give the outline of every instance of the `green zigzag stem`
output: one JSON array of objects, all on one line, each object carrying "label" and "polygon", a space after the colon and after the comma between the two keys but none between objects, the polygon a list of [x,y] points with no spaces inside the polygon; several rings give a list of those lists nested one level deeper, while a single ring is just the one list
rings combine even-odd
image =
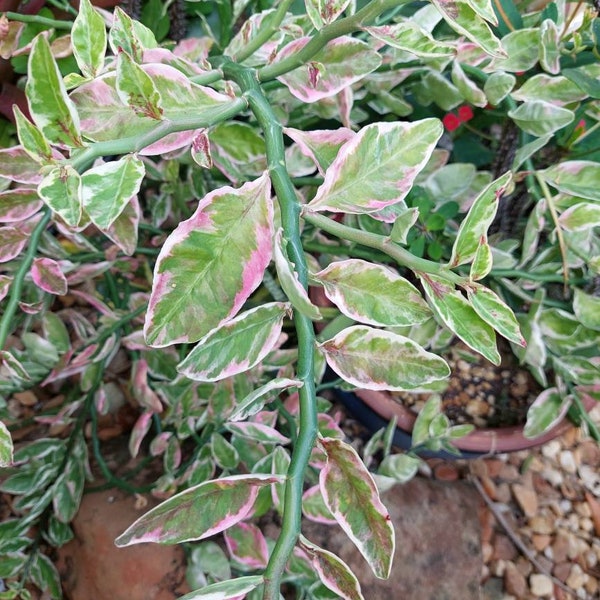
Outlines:
[{"label": "green zigzag stem", "polygon": [[11,288],[10,296],[0,323],[0,349],[4,349],[9,334],[13,325],[14,317],[20,300],[25,278],[28,273],[36,255],[41,236],[50,221],[52,213],[50,209],[46,209],[42,218],[36,226],[31,236],[28,248],[16,273]]},{"label": "green zigzag stem", "polygon": [[[299,392],[300,408],[298,437],[292,455],[286,481],[281,533],[277,541],[264,574],[264,585],[263,600],[278,600],[282,575],[300,532],[302,499],[304,475],[317,434],[316,394],[314,380],[314,357],[315,336],[311,320],[294,310],[294,318],[298,340],[298,377],[304,383]],[[234,80],[240,87],[265,135],[269,173],[280,207],[283,228],[290,260],[294,263],[300,283],[306,287],[308,282],[308,272],[300,236],[300,207],[285,164],[282,128],[261,88],[255,71],[233,63],[224,63],[222,67],[224,74]]]},{"label": "green zigzag stem", "polygon": [[306,221],[341,239],[359,244],[382,252],[394,259],[398,264],[414,271],[438,275],[455,284],[464,285],[468,280],[453,272],[445,265],[415,256],[408,251],[392,241],[389,237],[353,228],[342,224],[320,214],[304,210],[303,217]]},{"label": "green zigzag stem", "polygon": [[305,64],[330,41],[359,29],[375,19],[385,11],[396,8],[401,4],[407,3],[409,0],[373,0],[355,14],[336,21],[326,26],[313,36],[309,42],[297,53],[271,65],[265,66],[258,70],[258,80],[263,81],[268,81],[297,68]]}]

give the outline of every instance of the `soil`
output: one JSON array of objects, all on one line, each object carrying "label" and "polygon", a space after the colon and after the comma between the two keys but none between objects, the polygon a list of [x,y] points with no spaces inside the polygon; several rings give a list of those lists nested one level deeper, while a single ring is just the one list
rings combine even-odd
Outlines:
[{"label": "soil", "polygon": [[[469,423],[479,427],[501,427],[524,424],[529,407],[543,389],[526,369],[521,368],[507,345],[500,345],[502,361],[499,366],[493,365],[480,355],[461,343],[455,343],[444,356],[452,371],[446,388],[441,394],[443,410],[453,424]],[[430,395],[399,392],[393,392],[392,397],[418,413]]]}]

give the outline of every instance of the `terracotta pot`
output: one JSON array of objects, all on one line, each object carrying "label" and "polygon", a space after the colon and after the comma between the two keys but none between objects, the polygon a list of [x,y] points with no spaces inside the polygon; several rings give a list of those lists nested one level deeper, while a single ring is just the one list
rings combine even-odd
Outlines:
[{"label": "terracotta pot", "polygon": [[[574,425],[567,419],[565,419],[543,435],[534,439],[526,438],[523,434],[523,426],[517,426],[494,428],[484,428],[476,429],[465,437],[453,442],[454,446],[458,448],[465,457],[488,454],[496,454],[521,450],[541,445],[563,434]],[[353,393],[370,409],[377,415],[387,421],[396,416],[398,429],[409,434],[412,430],[416,417],[415,413],[408,408],[395,401],[389,393],[381,391],[358,390]],[[592,396],[584,395],[583,402],[586,410],[590,410],[596,403]]]}]

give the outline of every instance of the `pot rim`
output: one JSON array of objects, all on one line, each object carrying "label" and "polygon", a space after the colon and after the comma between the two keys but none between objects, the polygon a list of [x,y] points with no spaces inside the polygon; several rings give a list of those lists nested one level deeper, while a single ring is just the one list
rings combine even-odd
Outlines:
[{"label": "pot rim", "polygon": [[[451,442],[460,451],[487,454],[498,454],[523,450],[542,445],[566,432],[574,426],[568,419],[564,419],[551,429],[542,435],[535,438],[526,438],[523,434],[523,426],[515,426],[495,428],[484,428],[476,429],[462,438]],[[408,432],[412,431],[416,418],[416,414],[408,408],[393,399],[389,392],[360,389],[356,389],[353,393],[378,415],[386,420],[390,420],[395,416],[397,420],[397,427]],[[584,393],[583,403],[586,410],[590,410],[596,403],[593,398]]]}]

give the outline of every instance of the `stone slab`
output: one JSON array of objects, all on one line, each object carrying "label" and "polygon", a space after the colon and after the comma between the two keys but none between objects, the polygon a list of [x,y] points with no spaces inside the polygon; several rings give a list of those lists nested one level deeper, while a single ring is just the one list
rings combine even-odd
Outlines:
[{"label": "stone slab", "polygon": [[358,576],[365,600],[481,600],[480,582],[482,569],[481,536],[478,517],[479,497],[474,488],[464,481],[441,482],[422,478],[416,478],[406,484],[398,485],[381,496],[389,511],[396,530],[396,549],[391,577],[386,581],[376,579],[367,564],[343,531],[337,527],[305,522],[303,528],[304,535],[315,543],[338,554]]}]

